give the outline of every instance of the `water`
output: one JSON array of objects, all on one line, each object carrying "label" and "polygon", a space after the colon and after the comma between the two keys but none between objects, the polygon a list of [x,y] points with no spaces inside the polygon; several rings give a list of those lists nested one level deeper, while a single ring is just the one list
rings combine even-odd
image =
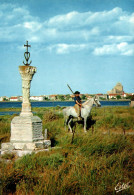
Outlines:
[{"label": "water", "polygon": [[[32,107],[51,107],[62,106],[60,107],[65,106],[72,106],[74,105],[74,101],[56,101],[52,102],[48,101],[49,102],[45,101],[42,101],[44,102],[31,102]],[[129,100],[127,101],[100,101],[102,107],[103,106],[129,106],[130,102]],[[22,102],[0,102],[0,108],[21,108]]]},{"label": "water", "polygon": [[[64,107],[69,106],[74,106],[74,101],[56,101],[52,102],[48,101],[49,102],[45,101],[47,102],[42,101],[44,102],[31,102],[32,107],[54,107],[59,106],[61,107],[66,106]],[[129,106],[130,104],[130,100],[126,101],[100,101],[102,107],[105,106]],[[22,104],[22,102],[0,102],[0,108],[21,108]],[[10,114],[19,113],[17,112],[10,111],[6,112],[0,112],[0,115]]]},{"label": "water", "polygon": [[129,100],[127,101],[100,101],[102,107],[103,106],[129,106],[131,101]]},{"label": "water", "polygon": [[21,112],[11,111],[3,111],[5,112],[0,112],[0,115],[8,115],[19,114]]}]

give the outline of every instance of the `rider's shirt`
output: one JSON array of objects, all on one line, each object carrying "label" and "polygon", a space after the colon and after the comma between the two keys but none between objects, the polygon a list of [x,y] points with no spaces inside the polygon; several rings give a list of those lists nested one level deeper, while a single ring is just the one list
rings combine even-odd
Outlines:
[{"label": "rider's shirt", "polygon": [[74,97],[75,104],[77,104],[76,100],[79,101],[77,102],[81,104],[81,99],[78,95],[77,97]]}]

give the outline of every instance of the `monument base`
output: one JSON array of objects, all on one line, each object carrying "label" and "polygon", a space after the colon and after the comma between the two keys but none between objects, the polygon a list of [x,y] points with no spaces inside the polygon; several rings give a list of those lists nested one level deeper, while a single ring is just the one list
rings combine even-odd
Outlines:
[{"label": "monument base", "polygon": [[36,153],[42,151],[48,151],[50,146],[51,146],[51,141],[49,140],[44,140],[40,142],[28,143],[12,143],[10,142],[6,143],[2,143],[1,146],[1,155],[13,153],[18,156],[20,157],[24,155],[34,153],[32,152]]},{"label": "monument base", "polygon": [[17,116],[13,118],[11,122],[11,135],[10,142],[13,143],[19,143],[23,144],[24,143],[28,143],[42,141],[44,139],[42,135],[42,123],[41,119],[37,116]]},{"label": "monument base", "polygon": [[3,143],[1,146],[1,154],[7,153],[10,152],[17,153],[18,156],[20,156],[27,153],[31,153],[34,151],[40,150],[47,149],[51,146],[51,141],[49,140],[44,140],[44,138],[42,134],[42,123],[41,119],[37,116],[17,116],[13,118],[11,122],[11,133],[10,142],[8,143]]}]

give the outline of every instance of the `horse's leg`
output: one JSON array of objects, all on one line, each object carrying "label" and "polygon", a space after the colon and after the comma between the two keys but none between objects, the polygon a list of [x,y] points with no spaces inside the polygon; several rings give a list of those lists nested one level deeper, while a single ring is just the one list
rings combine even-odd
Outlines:
[{"label": "horse's leg", "polygon": [[84,118],[84,132],[87,132],[87,118],[88,117]]},{"label": "horse's leg", "polygon": [[64,122],[65,132],[66,130],[67,120],[67,116],[65,116],[64,118]]},{"label": "horse's leg", "polygon": [[70,124],[72,120],[72,118],[70,118],[70,120],[68,122],[68,127],[71,133],[73,132]]},{"label": "horse's leg", "polygon": [[70,116],[65,115],[64,123],[65,129],[66,132],[66,126],[67,126],[70,119]]}]

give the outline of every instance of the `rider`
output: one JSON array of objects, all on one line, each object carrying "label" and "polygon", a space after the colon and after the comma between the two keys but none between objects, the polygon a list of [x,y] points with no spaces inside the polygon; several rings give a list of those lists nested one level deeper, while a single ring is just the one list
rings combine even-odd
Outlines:
[{"label": "rider", "polygon": [[74,99],[75,103],[74,108],[75,108],[78,115],[78,120],[81,120],[81,109],[82,105],[80,95],[79,97],[80,93],[79,91],[75,91],[74,96],[75,94]]}]

